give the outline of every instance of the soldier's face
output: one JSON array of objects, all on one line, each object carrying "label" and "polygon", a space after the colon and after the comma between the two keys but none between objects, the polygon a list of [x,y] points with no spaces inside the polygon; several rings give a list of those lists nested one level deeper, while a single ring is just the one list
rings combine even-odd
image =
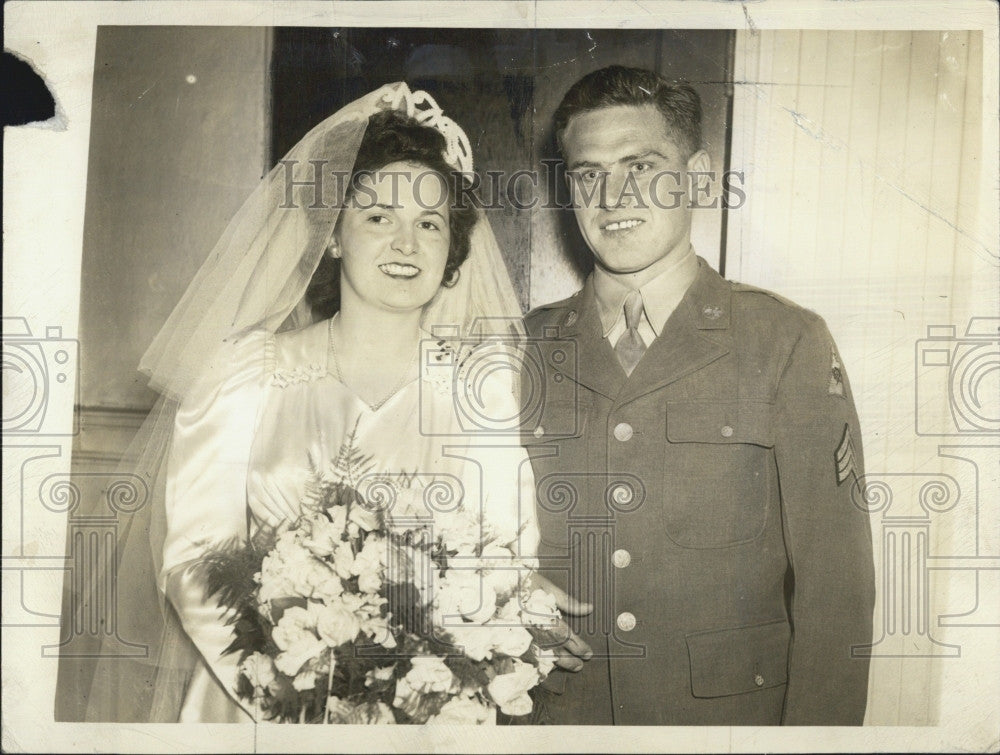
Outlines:
[{"label": "soldier's face", "polygon": [[708,171],[710,161],[703,150],[687,158],[672,136],[663,117],[653,105],[607,107],[572,116],[565,130],[562,142],[576,218],[583,236],[601,266],[613,273],[631,273],[646,279],[654,277],[656,272],[675,251],[683,253],[689,245],[693,192],[689,171]]}]

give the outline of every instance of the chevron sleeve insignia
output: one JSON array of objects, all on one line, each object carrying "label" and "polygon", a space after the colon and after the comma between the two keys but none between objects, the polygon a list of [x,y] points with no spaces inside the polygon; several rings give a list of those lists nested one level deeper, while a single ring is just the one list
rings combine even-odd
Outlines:
[{"label": "chevron sleeve insignia", "polygon": [[858,478],[857,459],[856,453],[849,425],[845,424],[844,431],[840,442],[835,452],[835,459],[837,479],[838,486],[852,477],[856,480]]}]

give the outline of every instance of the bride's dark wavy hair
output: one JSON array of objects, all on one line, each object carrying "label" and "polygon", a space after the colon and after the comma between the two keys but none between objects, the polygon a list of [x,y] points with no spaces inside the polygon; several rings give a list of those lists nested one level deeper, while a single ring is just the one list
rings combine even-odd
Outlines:
[{"label": "bride's dark wavy hair", "polygon": [[[450,238],[449,251],[443,275],[443,284],[452,281],[469,254],[471,233],[476,221],[477,214],[467,179],[443,159],[446,143],[444,136],[434,128],[419,124],[415,119],[393,110],[381,111],[370,118],[355,161],[345,200],[345,205],[353,195],[360,177],[396,162],[415,163],[435,172],[444,177],[449,193],[449,226]],[[306,297],[317,319],[328,319],[340,309],[340,261],[324,254],[307,288]],[[459,202],[459,181],[465,189],[465,194]]]}]

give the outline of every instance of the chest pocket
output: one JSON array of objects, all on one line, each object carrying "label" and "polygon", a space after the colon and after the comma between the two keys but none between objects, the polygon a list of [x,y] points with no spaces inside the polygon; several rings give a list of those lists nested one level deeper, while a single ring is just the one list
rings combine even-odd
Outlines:
[{"label": "chest pocket", "polygon": [[666,403],[666,439],[663,477],[664,523],[667,537],[679,546],[691,548],[721,548],[755,540],[763,533],[776,491],[776,473],[773,455],[772,404],[758,401],[680,401]]}]

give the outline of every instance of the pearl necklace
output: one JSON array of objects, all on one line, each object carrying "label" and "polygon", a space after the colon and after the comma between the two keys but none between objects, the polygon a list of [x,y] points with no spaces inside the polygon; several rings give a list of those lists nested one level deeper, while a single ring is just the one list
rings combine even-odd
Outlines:
[{"label": "pearl necklace", "polygon": [[[374,403],[364,402],[372,411],[376,411],[394,396],[406,384],[411,368],[416,361],[418,351],[414,353],[404,369],[398,381],[382,399]],[[328,342],[329,352],[333,362],[336,379],[344,386],[350,388],[343,377],[336,349],[334,345],[333,323],[335,318],[331,318],[328,330]],[[360,394],[355,393],[360,399]]]}]

